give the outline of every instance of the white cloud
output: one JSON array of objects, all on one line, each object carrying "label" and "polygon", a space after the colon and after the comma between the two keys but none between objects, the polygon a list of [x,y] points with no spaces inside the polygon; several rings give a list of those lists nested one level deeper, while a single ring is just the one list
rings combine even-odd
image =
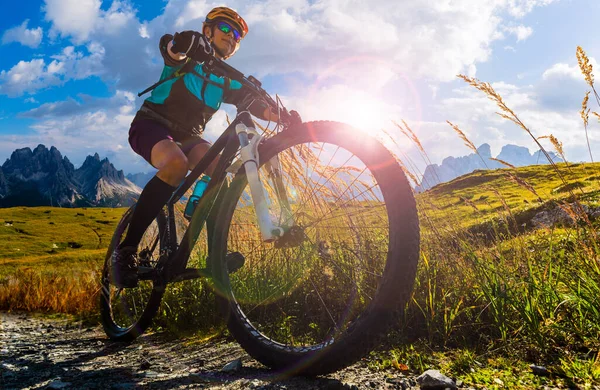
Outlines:
[{"label": "white cloud", "polygon": [[[476,74],[477,64],[488,60],[493,43],[503,39],[504,26],[519,25],[516,20],[532,11],[534,7],[550,4],[552,0],[416,0],[367,2],[363,0],[266,0],[258,2],[231,0],[228,5],[238,10],[250,24],[250,31],[239,52],[230,62],[244,72],[264,79],[268,75],[288,75],[294,84],[284,100],[290,107],[299,108],[305,119],[320,118],[347,120],[355,114],[354,122],[374,123],[364,119],[376,110],[379,117],[390,119],[410,118],[422,123],[419,94],[412,85],[414,80],[425,79],[426,84],[436,88],[444,81],[454,80],[456,73]],[[199,0],[170,0],[165,4],[163,14],[149,21],[140,21],[128,2],[112,1],[108,9],[101,7],[101,0],[45,0],[46,20],[50,21],[52,34],[71,40],[69,46],[50,58],[22,62],[21,67],[30,67],[37,77],[22,87],[9,82],[13,75],[25,73],[25,68],[0,72],[0,93],[16,96],[67,81],[97,75],[117,89],[130,92],[140,90],[157,81],[162,65],[157,43],[162,34],[189,29],[200,30],[206,14],[216,3]],[[112,148],[96,137],[95,123],[107,127],[110,136],[123,140],[136,105],[128,103],[102,112],[93,101],[82,99],[44,105],[26,115],[41,119],[35,130],[47,139],[51,136],[67,144]],[[475,98],[459,92],[456,102],[472,120],[483,120],[490,111],[464,102]],[[223,127],[227,110],[217,113],[207,128],[207,137],[216,137]],[[453,139],[451,135],[438,135],[447,125],[428,122],[424,125],[436,128],[434,140]],[[530,104],[529,95],[513,92],[510,97],[520,105]],[[60,110],[73,113],[70,117],[57,115]],[[118,141],[120,147],[130,150],[126,142]],[[77,131],[78,123],[89,132]],[[130,154],[130,161],[140,160]],[[492,122],[488,127],[501,128]],[[117,117],[129,119],[118,122]]]},{"label": "white cloud", "polygon": [[[228,5],[238,10],[250,24],[250,31],[239,52],[229,61],[248,73],[263,77],[268,74],[286,74],[297,72],[316,77],[341,63],[354,62],[341,76],[348,82],[377,77],[373,67],[387,58],[389,72],[393,75],[404,74],[411,78],[425,78],[434,82],[453,80],[457,73],[475,74],[476,63],[487,61],[493,42],[503,38],[503,26],[515,24],[511,17],[519,17],[531,11],[533,7],[549,4],[552,0],[483,0],[475,2],[468,0],[437,0],[433,1],[419,0],[367,2],[359,0],[313,2],[309,0],[268,0],[252,3],[240,0],[232,0]],[[206,13],[216,4],[202,0],[169,0],[165,6],[163,14],[149,21],[139,21],[130,3],[114,0],[107,11],[102,9],[100,0],[46,0],[46,19],[51,22],[54,33],[71,38],[76,45],[86,42],[93,42],[103,48],[106,54],[101,64],[105,69],[103,76],[107,81],[116,82],[118,87],[134,90],[141,89],[155,81],[160,70],[161,59],[157,47],[161,34],[190,29],[200,30]],[[515,29],[521,37],[527,34],[528,28],[521,26]],[[376,82],[384,83],[392,79],[385,76]]]},{"label": "white cloud", "polygon": [[49,64],[42,58],[34,59],[30,61],[20,61],[8,71],[0,71],[0,93],[13,97],[20,96],[26,93],[32,94],[44,88],[59,85],[71,79],[83,79],[93,75],[100,75],[104,71],[101,64],[105,49],[94,43],[90,43],[87,47],[87,53],[76,51],[73,46],[65,47],[60,54],[51,56],[52,60]]},{"label": "white cloud", "polygon": [[[441,81],[451,81],[457,73],[464,73],[476,63],[488,60],[492,42],[503,38],[503,25],[514,24],[511,18],[525,15],[536,6],[550,4],[551,0],[485,0],[474,2],[470,0],[439,0],[431,1],[419,0],[366,2],[359,0],[313,2],[308,0],[270,0],[254,3],[238,0],[227,3],[238,10],[249,23],[250,33],[242,43],[242,47],[231,62],[258,76],[269,74],[283,74],[296,71],[316,75],[331,66],[357,56],[375,61],[390,57],[394,72]],[[164,14],[148,23],[148,31],[153,31],[155,40],[164,32],[187,29],[200,29],[205,15],[214,4],[199,0],[170,0],[165,8]],[[515,27],[515,33],[522,39],[526,38],[529,27]],[[362,67],[352,74],[352,78],[364,74]]]},{"label": "white cloud", "polygon": [[[559,112],[576,110],[581,108],[581,102],[586,91],[590,89],[585,80],[576,61],[571,64],[561,62],[554,65],[542,73],[542,80],[537,86],[537,93],[543,106],[554,111],[559,111]],[[594,58],[589,58],[594,70],[598,70],[598,64]]]},{"label": "white cloud", "polygon": [[526,39],[530,36],[531,36],[533,32],[533,28],[526,26],[521,25],[517,26],[509,26],[504,28],[505,31],[513,35],[517,38],[517,42],[519,42]]},{"label": "white cloud", "polygon": [[[529,129],[535,137],[553,134],[559,141],[563,142],[566,156],[569,160],[576,161],[589,160],[584,128],[579,113],[582,95],[575,96],[573,103],[566,100],[572,97],[570,92],[573,88],[565,88],[565,85],[553,84],[554,91],[546,89],[553,73],[545,73],[546,78],[542,77],[536,85],[517,86],[505,83],[492,83],[493,88],[502,96],[508,107],[512,109]],[[527,147],[533,152],[537,147],[530,135],[523,129],[497,115],[499,108],[481,92],[469,86],[464,86],[455,91],[455,97],[444,99],[437,108],[437,112],[462,128],[471,130],[465,132],[475,145],[489,143],[494,150],[500,150],[501,146],[510,143]],[[600,150],[600,131],[593,124],[588,129],[592,150]],[[553,150],[552,146],[546,143],[548,149]],[[488,129],[494,128],[494,132],[490,133]],[[426,149],[433,145],[427,144]],[[561,72],[553,74],[565,74]]]},{"label": "white cloud", "polygon": [[[135,100],[133,95],[126,91],[118,91],[109,99],[96,99],[88,98],[90,105],[80,105],[72,100],[61,102],[47,103],[29,112],[27,116],[42,119],[30,127],[36,134],[22,137],[19,148],[41,143],[48,146],[54,145],[76,165],[81,164],[87,155],[97,152],[108,157],[113,164],[119,169],[124,169],[128,172],[136,172],[148,170],[149,165],[132,151],[128,143],[128,129],[135,113]],[[7,141],[14,150],[17,141],[9,136],[2,136],[0,140],[0,145]]]},{"label": "white cloud", "polygon": [[27,28],[29,20],[27,19],[20,25],[6,30],[2,36],[2,44],[5,44],[13,42],[17,42],[25,46],[33,48],[37,48],[40,44],[42,40],[43,35],[43,31],[41,27],[30,29]]},{"label": "white cloud", "polygon": [[59,34],[63,36],[71,36],[75,42],[81,42],[85,41],[96,26],[100,13],[101,0],[45,0],[45,5],[43,8],[46,14],[45,18],[52,23],[51,34]]},{"label": "white cloud", "polygon": [[510,14],[518,18],[520,18],[524,16],[532,11],[534,7],[541,6],[545,6],[560,0],[507,0],[502,2],[505,4]]},{"label": "white cloud", "polygon": [[35,59],[31,61],[20,61],[8,71],[0,71],[0,93],[13,97],[20,96],[27,91],[33,91],[53,85],[59,84],[60,80],[56,77],[48,72],[44,59]]},{"label": "white cloud", "polygon": [[550,68],[545,71],[542,75],[543,80],[547,80],[556,77],[563,78],[563,77],[575,79],[583,79],[581,71],[577,64],[571,65],[564,63],[557,63]]}]

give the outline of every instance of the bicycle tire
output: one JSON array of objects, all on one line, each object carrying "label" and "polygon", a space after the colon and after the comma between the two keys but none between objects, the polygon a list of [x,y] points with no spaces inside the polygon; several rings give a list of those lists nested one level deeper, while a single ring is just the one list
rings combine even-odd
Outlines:
[{"label": "bicycle tire", "polygon": [[[138,287],[131,289],[123,289],[119,294],[110,282],[111,257],[115,247],[122,241],[133,215],[135,205],[126,211],[116,228],[107,251],[102,273],[100,301],[100,311],[102,324],[106,334],[112,341],[128,342],[132,341],[142,334],[151,324],[152,320],[158,309],[165,290],[165,284],[154,280],[140,281]],[[138,248],[140,255],[145,248],[152,245],[155,249],[150,253],[144,256],[145,261],[151,262],[155,268],[161,253],[164,249],[166,244],[164,241],[167,219],[165,211],[161,210],[154,222],[146,230]],[[143,309],[139,315],[135,303],[138,298]],[[153,242],[158,237],[158,246]],[[133,313],[131,308],[133,303]]]},{"label": "bicycle tire", "polygon": [[[346,327],[334,330],[330,338],[317,344],[291,346],[272,339],[270,335],[265,334],[270,328],[262,324],[260,303],[253,301],[243,302],[246,297],[235,297],[241,290],[235,292],[232,280],[237,276],[230,276],[224,259],[233,242],[229,238],[233,216],[240,204],[247,181],[242,168],[235,176],[219,210],[219,218],[215,228],[212,266],[218,305],[226,319],[229,331],[250,355],[265,365],[295,374],[314,375],[326,374],[348,366],[362,357],[373,349],[401,312],[410,298],[415,278],[420,248],[419,226],[416,205],[412,190],[404,173],[395,158],[381,143],[347,125],[336,122],[320,121],[305,123],[277,134],[263,142],[259,147],[261,166],[272,157],[294,146],[309,143],[321,143],[343,148],[356,157],[371,171],[380,189],[387,216],[389,236],[385,262],[372,299],[364,305],[364,311],[356,315]],[[357,281],[351,295],[363,295]],[[335,322],[323,298],[319,297],[330,318]],[[280,294],[279,300],[284,300],[283,296],[296,294],[296,290]],[[251,265],[246,258],[248,270],[259,268],[259,264]],[[311,281],[317,295],[320,287]],[[279,303],[267,302],[264,306],[275,305]],[[273,334],[280,331],[274,326]],[[329,279],[338,284],[338,279]],[[273,248],[271,253],[278,253]]]}]

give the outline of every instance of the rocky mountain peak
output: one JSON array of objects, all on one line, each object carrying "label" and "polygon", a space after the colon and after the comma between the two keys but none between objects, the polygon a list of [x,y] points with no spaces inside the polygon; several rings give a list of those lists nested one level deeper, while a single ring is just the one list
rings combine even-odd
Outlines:
[{"label": "rocky mountain peak", "polygon": [[487,159],[491,158],[492,156],[491,152],[491,148],[489,144],[485,143],[478,148],[477,147],[477,151],[482,158]]},{"label": "rocky mountain peak", "polygon": [[8,184],[6,180],[5,176],[1,167],[0,168],[0,199],[4,197],[5,197],[8,192]]},{"label": "rocky mountain peak", "polygon": [[[421,184],[414,189],[418,192],[426,190],[440,183],[446,182],[462,175],[470,173],[477,169],[489,169],[506,168],[500,162],[492,160],[491,148],[489,144],[485,143],[477,148],[477,154],[473,153],[466,156],[456,157],[445,157],[440,165],[434,164],[428,165],[425,170]],[[546,157],[540,158],[541,151],[531,154],[526,147],[508,144],[503,146],[496,159],[504,161],[514,166],[523,166],[541,164],[549,164]],[[562,162],[562,160],[552,152],[548,152],[554,162]]]},{"label": "rocky mountain peak", "polygon": [[63,157],[58,149],[53,146],[49,149],[40,143],[35,149],[25,148],[15,150],[2,166],[0,172],[0,205],[5,207],[19,205],[31,206],[44,205],[59,205],[64,206],[87,205],[121,206],[131,204],[141,191],[137,186],[125,179],[123,172],[116,169],[107,158],[101,160],[98,153],[87,157],[83,165],[76,170],[67,157]]}]

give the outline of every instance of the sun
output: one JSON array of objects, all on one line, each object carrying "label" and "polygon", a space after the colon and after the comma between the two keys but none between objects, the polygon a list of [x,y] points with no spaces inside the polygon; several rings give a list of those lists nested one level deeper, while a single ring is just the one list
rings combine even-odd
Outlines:
[{"label": "sun", "polygon": [[390,113],[385,111],[385,103],[374,97],[364,93],[359,92],[341,99],[337,102],[336,106],[335,115],[339,121],[346,123],[356,128],[361,131],[374,135],[383,127],[391,123]]}]

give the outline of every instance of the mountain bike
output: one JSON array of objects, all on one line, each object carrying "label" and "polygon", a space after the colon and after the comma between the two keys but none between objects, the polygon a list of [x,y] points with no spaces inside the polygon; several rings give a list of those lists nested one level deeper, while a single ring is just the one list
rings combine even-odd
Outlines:
[{"label": "mountain bike", "polygon": [[[209,72],[239,81],[252,92],[252,99],[260,99],[278,112],[281,120],[273,129],[265,126],[260,134],[247,109],[252,102],[238,108],[237,115],[177,190],[147,230],[139,246],[139,286],[132,289],[118,289],[110,283],[111,253],[124,237],[135,206],[126,211],[117,227],[107,252],[103,270],[100,304],[102,323],[111,340],[131,341],[147,330],[169,284],[196,278],[208,278],[230,332],[250,355],[267,366],[300,374],[325,374],[345,367],[368,353],[395,322],[411,296],[420,250],[419,224],[413,192],[401,167],[393,154],[374,138],[345,124],[330,121],[302,122],[293,111],[288,112],[277,96],[275,100],[262,89],[260,82],[215,58],[203,64]],[[188,225],[182,223],[181,213],[175,206],[202,173],[220,153],[220,158],[211,180]],[[205,266],[196,268],[187,267],[191,258],[201,258]]]}]

